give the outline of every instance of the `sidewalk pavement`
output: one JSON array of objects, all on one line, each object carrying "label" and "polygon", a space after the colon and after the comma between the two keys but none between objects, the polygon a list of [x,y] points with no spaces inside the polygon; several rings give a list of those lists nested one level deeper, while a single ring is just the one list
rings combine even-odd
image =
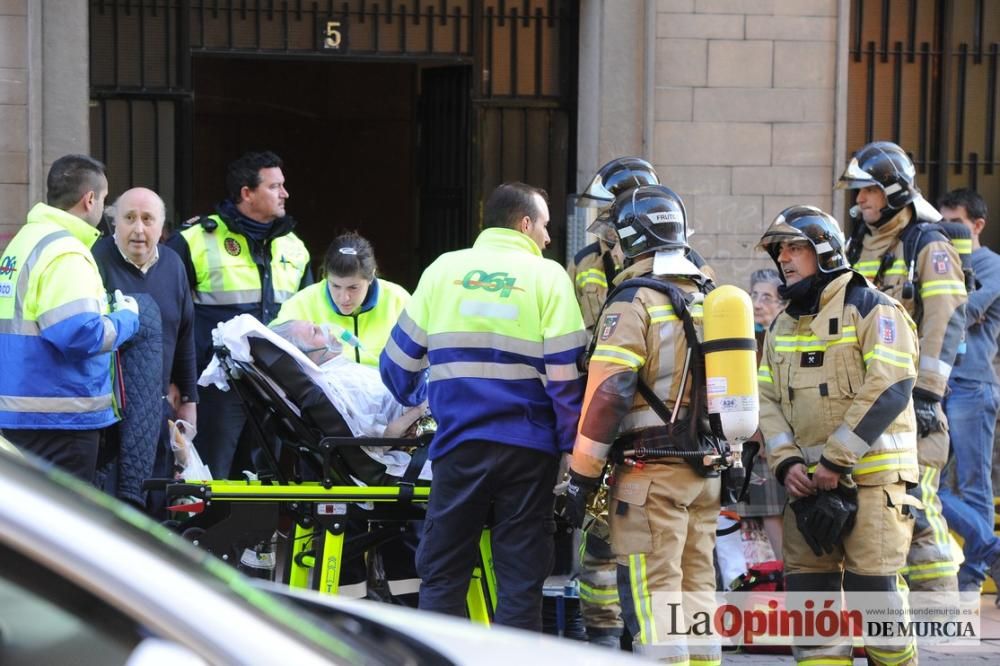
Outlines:
[{"label": "sidewalk pavement", "polygon": [[[919,662],[922,666],[928,664],[937,664],[953,666],[986,666],[1000,663],[1000,610],[994,605],[995,595],[987,594],[981,596],[980,608],[981,628],[983,639],[979,645],[963,647],[955,646],[924,646],[919,648]],[[795,664],[792,656],[780,655],[733,653],[723,653],[723,664]],[[865,659],[854,659],[854,666],[863,666],[867,663]]]}]

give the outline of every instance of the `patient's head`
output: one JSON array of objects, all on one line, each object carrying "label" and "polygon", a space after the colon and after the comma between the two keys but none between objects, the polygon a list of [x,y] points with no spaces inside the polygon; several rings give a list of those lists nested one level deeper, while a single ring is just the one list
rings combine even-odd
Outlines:
[{"label": "patient's head", "polygon": [[303,320],[291,320],[271,327],[273,332],[291,343],[317,365],[321,365],[339,355],[341,351],[340,343],[332,336],[326,327]]}]

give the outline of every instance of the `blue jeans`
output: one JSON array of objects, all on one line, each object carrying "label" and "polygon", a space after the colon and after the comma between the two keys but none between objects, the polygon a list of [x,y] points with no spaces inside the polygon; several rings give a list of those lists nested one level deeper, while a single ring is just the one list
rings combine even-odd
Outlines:
[{"label": "blue jeans", "polygon": [[950,527],[964,539],[965,560],[958,573],[960,589],[979,585],[985,578],[987,568],[1000,554],[1000,540],[993,532],[994,517],[991,471],[995,424],[1000,400],[1000,389],[996,384],[953,378],[949,381],[950,392],[946,400],[945,407],[950,429],[951,460],[949,464],[954,466],[957,492],[952,492],[943,482],[939,492],[944,515]]}]

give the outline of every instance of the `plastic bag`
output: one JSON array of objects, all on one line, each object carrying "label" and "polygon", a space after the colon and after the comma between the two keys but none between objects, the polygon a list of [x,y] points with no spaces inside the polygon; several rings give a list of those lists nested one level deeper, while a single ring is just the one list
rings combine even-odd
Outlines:
[{"label": "plastic bag", "polygon": [[168,421],[170,433],[171,448],[174,455],[175,469],[179,469],[180,478],[186,481],[195,481],[212,480],[210,470],[202,461],[199,454],[192,441],[197,433],[195,426],[183,420]]}]

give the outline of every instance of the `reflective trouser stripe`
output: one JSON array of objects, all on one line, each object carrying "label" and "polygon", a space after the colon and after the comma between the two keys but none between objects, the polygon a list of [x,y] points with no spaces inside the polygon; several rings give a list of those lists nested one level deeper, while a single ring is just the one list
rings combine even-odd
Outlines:
[{"label": "reflective trouser stripe", "polygon": [[915,656],[916,649],[915,645],[911,644],[901,650],[885,650],[872,647],[866,645],[866,650],[867,654],[875,659],[881,664],[891,666],[908,661]]},{"label": "reflective trouser stripe", "polygon": [[646,554],[630,554],[629,559],[629,572],[630,584],[634,609],[640,630],[639,643],[647,645],[658,642],[652,608],[652,600],[648,588],[646,572]]},{"label": "reflective trouser stripe", "polygon": [[949,536],[948,529],[935,501],[936,489],[934,485],[934,481],[937,470],[932,467],[928,467],[923,470],[920,481],[921,500],[924,504],[926,518],[933,531],[935,543],[945,552],[949,552]]},{"label": "reflective trouser stripe", "polygon": [[934,562],[922,564],[910,565],[903,567],[900,572],[911,581],[924,580],[953,576],[958,572],[959,566],[950,560],[943,562]]},{"label": "reflective trouser stripe", "polygon": [[583,581],[579,581],[579,595],[581,600],[590,603],[597,605],[610,605],[619,603],[617,587],[597,587],[589,585]]}]

